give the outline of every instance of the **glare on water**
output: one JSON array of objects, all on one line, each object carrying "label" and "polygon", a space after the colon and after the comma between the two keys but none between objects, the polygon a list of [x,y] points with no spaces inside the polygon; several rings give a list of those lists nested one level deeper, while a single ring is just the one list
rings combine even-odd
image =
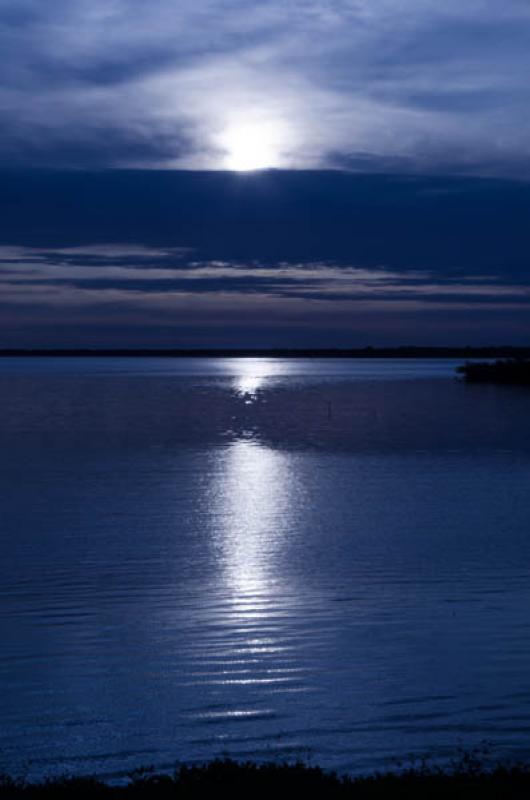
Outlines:
[{"label": "glare on water", "polygon": [[[277,551],[281,546],[284,533],[289,524],[290,476],[288,470],[288,461],[279,453],[251,441],[238,441],[230,446],[224,462],[224,471],[218,478],[222,485],[219,490],[222,507],[218,511],[222,524],[218,535],[221,539],[221,561],[225,569],[227,583],[238,598],[243,599],[247,596],[258,596],[263,599],[275,589],[272,556],[279,557]],[[282,527],[277,526],[280,513],[282,518]]]},{"label": "glare on water", "polygon": [[234,377],[234,387],[237,393],[243,397],[246,401],[250,402],[258,390],[264,386],[269,378],[281,374],[285,374],[288,370],[288,364],[279,368],[277,364],[268,359],[258,358],[241,359],[237,366],[238,368],[237,373]]}]

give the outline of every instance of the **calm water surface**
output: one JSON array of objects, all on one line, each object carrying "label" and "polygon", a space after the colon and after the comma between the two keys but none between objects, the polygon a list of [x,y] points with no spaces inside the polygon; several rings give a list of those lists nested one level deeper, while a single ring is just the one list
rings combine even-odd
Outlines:
[{"label": "calm water surface", "polygon": [[222,755],[258,759],[301,759],[352,772],[384,768],[411,756],[452,757],[457,749],[489,741],[496,755],[525,757],[530,754],[530,397],[526,389],[465,385],[454,380],[452,361],[221,359],[8,359],[0,361],[0,714],[0,769],[32,776],[70,772],[117,776],[146,763],[161,768]]}]

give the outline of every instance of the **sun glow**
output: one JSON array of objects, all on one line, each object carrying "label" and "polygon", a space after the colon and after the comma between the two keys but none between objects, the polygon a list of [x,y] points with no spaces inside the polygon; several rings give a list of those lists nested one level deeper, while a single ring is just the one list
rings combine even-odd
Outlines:
[{"label": "sun glow", "polygon": [[227,128],[220,137],[220,144],[225,154],[223,164],[226,169],[236,171],[249,171],[272,168],[281,166],[281,151],[283,135],[282,128],[277,123],[267,122],[239,123]]}]

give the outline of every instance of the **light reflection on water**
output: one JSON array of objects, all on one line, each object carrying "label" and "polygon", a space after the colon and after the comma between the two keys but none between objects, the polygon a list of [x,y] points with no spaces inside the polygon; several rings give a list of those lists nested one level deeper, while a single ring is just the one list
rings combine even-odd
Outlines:
[{"label": "light reflection on water", "polygon": [[245,359],[230,366],[187,364],[180,375],[167,375],[176,365],[104,365],[100,368],[62,365],[32,375],[28,365],[0,375],[0,547],[0,623],[3,726],[0,732],[0,769],[25,769],[31,774],[69,771],[115,774],[146,763],[161,765],[228,754],[238,758],[305,758],[342,770],[383,768],[411,754],[453,755],[456,747],[492,740],[498,752],[525,756],[530,750],[529,536],[530,427],[526,395],[493,387],[479,391],[454,383],[449,365],[432,364],[431,380],[414,380],[422,364],[381,365],[377,378],[365,380],[378,365],[319,364]]},{"label": "light reflection on water", "polygon": [[237,393],[240,396],[249,404],[255,397],[258,390],[265,387],[267,380],[273,376],[275,377],[288,375],[290,366],[289,362],[275,362],[269,359],[261,358],[250,358],[239,360],[234,381],[234,386]]},{"label": "light reflection on water", "polygon": [[[292,525],[291,517],[296,489],[292,486],[295,478],[288,455],[263,446],[250,438],[234,442],[219,455],[219,468],[214,471],[207,502],[210,515],[214,522],[209,533],[219,571],[217,593],[222,599],[221,636],[215,654],[220,670],[209,675],[208,684],[229,687],[267,687],[282,692],[282,685],[294,683],[298,674],[305,670],[292,659],[294,648],[289,631],[290,601],[296,593],[293,585],[286,586],[279,576],[276,566],[285,560],[284,547]],[[214,713],[215,718],[222,714],[239,717],[253,717],[257,712],[241,708]],[[271,708],[260,713],[272,714]],[[225,629],[229,620],[230,630]],[[238,698],[231,696],[231,703]]]},{"label": "light reflection on water", "polygon": [[[218,491],[222,506],[219,513],[222,524],[215,535],[220,538],[220,561],[225,571],[227,586],[233,591],[241,606],[245,606],[245,597],[259,595],[266,601],[274,586],[271,560],[273,555],[279,558],[278,552],[286,529],[290,528],[289,503],[291,477],[288,468],[288,460],[280,453],[250,440],[242,440],[229,445],[220,477],[222,485]],[[282,525],[277,524],[281,515]]]}]

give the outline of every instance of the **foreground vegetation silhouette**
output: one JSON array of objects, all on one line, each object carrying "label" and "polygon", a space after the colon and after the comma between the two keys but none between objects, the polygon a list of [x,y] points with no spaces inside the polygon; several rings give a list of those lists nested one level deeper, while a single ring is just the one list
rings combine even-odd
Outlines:
[{"label": "foreground vegetation silhouette", "polygon": [[241,763],[230,760],[217,760],[202,766],[181,767],[173,776],[150,773],[149,769],[132,773],[128,782],[123,785],[109,785],[94,778],[62,778],[30,783],[5,777],[0,780],[0,800],[105,800],[160,800],[227,797],[232,798],[269,798],[277,795],[304,798],[312,795],[321,798],[351,798],[355,800],[439,800],[450,798],[454,800],[519,800],[530,797],[530,768],[523,765],[486,768],[472,756],[464,756],[459,763],[445,769],[424,764],[398,772],[382,773],[367,777],[342,777],[319,768],[300,764],[257,764],[250,762]]},{"label": "foreground vegetation silhouette", "polygon": [[524,359],[505,359],[492,362],[469,363],[457,368],[457,372],[462,375],[466,381],[478,383],[492,383],[518,385],[526,385],[530,386],[530,360]]}]

